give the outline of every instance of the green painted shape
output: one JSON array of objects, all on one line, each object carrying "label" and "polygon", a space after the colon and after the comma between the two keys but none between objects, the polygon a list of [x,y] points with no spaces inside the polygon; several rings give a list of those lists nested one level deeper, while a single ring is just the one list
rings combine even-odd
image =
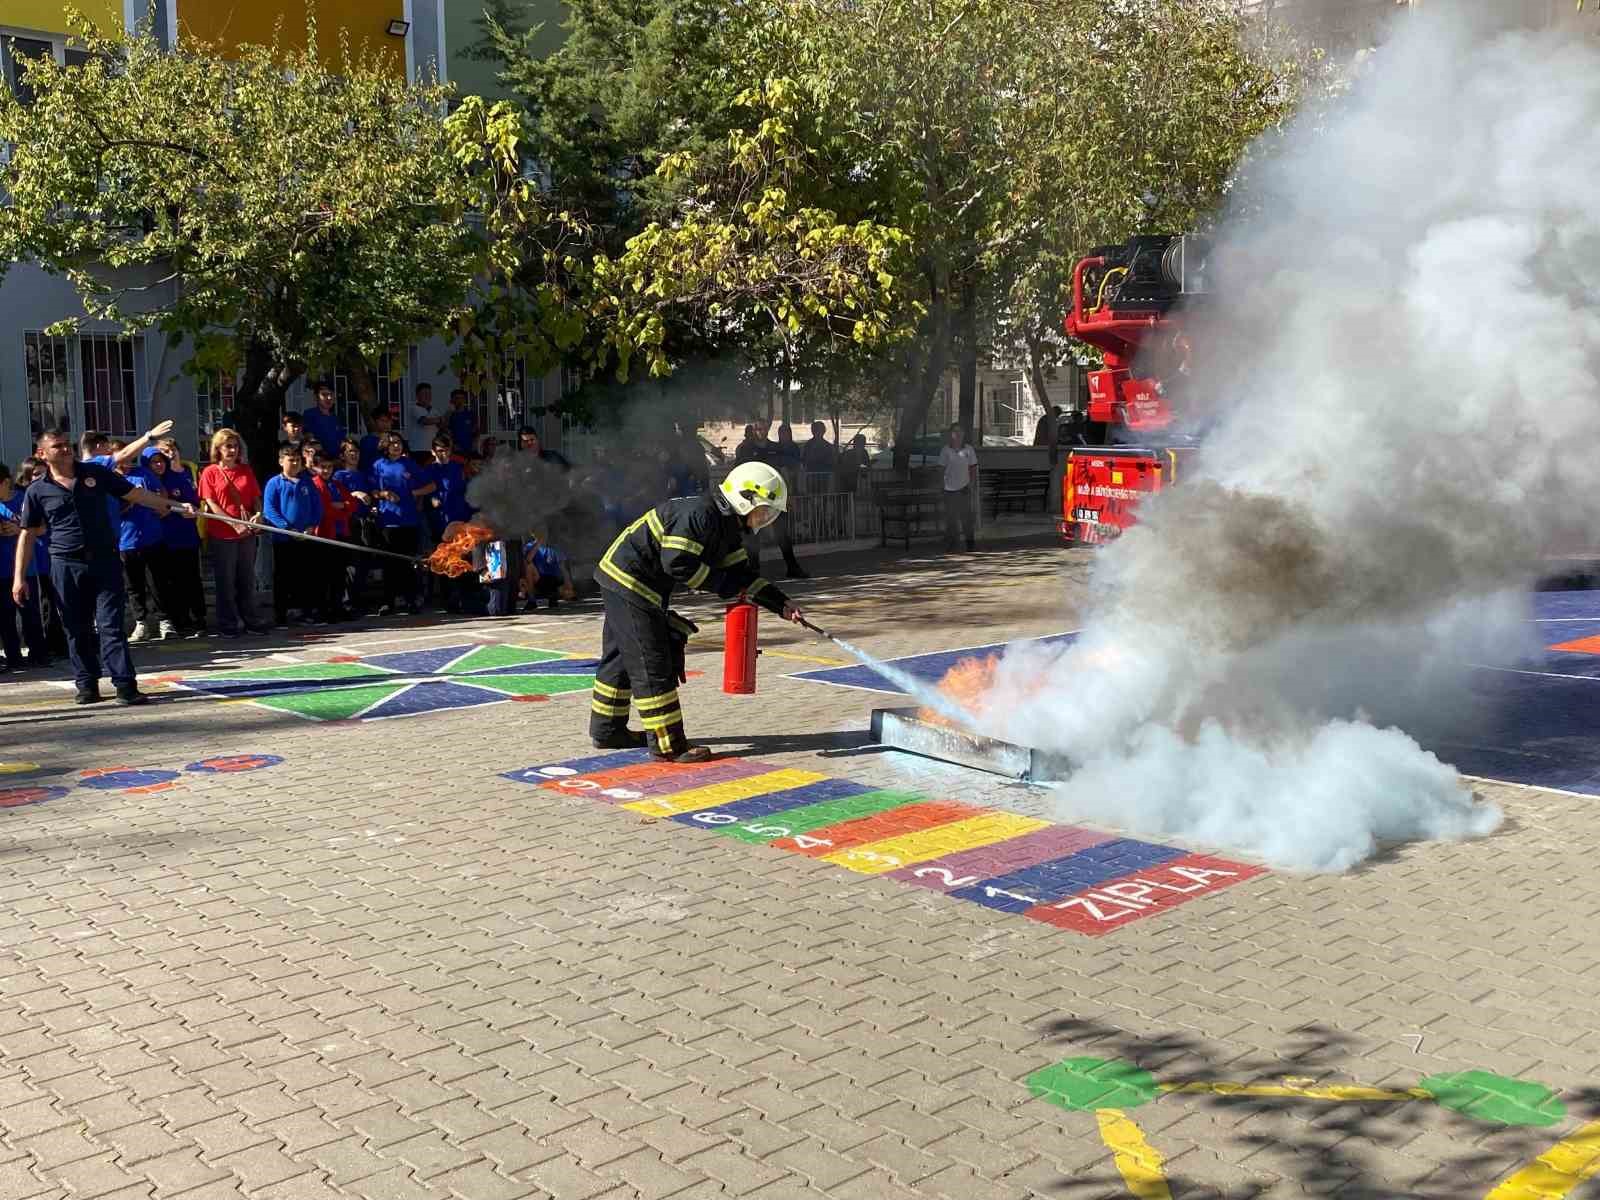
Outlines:
[{"label": "green painted shape", "polygon": [[922,801],[925,797],[915,793],[880,790],[803,806],[753,819],[739,824],[709,827],[718,834],[753,844],[762,844],[775,840],[774,834],[753,833],[742,827],[745,823],[765,827],[780,826],[788,829],[791,836]]},{"label": "green painted shape", "polygon": [[1124,1110],[1139,1107],[1160,1095],[1158,1083],[1149,1072],[1127,1062],[1089,1057],[1068,1059],[1034,1072],[1024,1082],[1033,1095],[1059,1107],[1073,1111],[1090,1111],[1109,1108]]},{"label": "green painted shape", "polygon": [[546,695],[589,690],[593,683],[593,676],[564,674],[560,675],[506,675],[479,677],[461,681],[471,686],[510,695]]},{"label": "green painted shape", "polygon": [[444,669],[442,673],[449,674],[550,661],[568,657],[563,653],[532,648],[503,645],[480,646]]},{"label": "green painted shape", "polygon": [[1542,1084],[1477,1069],[1427,1077],[1419,1084],[1439,1105],[1475,1119],[1513,1126],[1550,1126],[1561,1122],[1566,1116],[1566,1107],[1556,1094]]},{"label": "green painted shape", "polygon": [[251,697],[252,703],[322,721],[331,721],[349,719],[361,711],[394,695],[409,685],[404,683],[330,689],[271,696]]},{"label": "green painted shape", "polygon": [[225,670],[197,677],[196,682],[260,679],[264,680],[279,679],[334,680],[394,674],[377,667],[358,663],[308,663],[303,664],[236,671]]}]

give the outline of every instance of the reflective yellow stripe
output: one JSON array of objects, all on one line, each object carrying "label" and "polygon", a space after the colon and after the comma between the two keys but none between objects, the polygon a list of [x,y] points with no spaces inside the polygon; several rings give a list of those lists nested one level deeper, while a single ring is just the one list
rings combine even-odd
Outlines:
[{"label": "reflective yellow stripe", "polygon": [[701,587],[709,575],[710,568],[703,563],[687,581],[687,586],[693,589],[697,589]]},{"label": "reflective yellow stripe", "polygon": [[664,527],[656,511],[652,509],[647,512],[644,517],[651,532],[659,542],[664,536]]},{"label": "reflective yellow stripe", "polygon": [[626,718],[629,713],[629,706],[626,701],[618,705],[613,705],[599,699],[591,699],[591,711],[603,716],[621,717]]},{"label": "reflective yellow stripe", "polygon": [[767,579],[758,577],[746,590],[746,597],[753,600],[759,593],[771,585]]},{"label": "reflective yellow stripe", "polygon": [[677,732],[675,728],[669,727],[655,731],[654,735],[657,745],[658,752],[665,754],[673,754],[678,753],[681,747],[677,737]]},{"label": "reflective yellow stripe", "polygon": [[921,831],[880,840],[825,856],[824,861],[864,874],[880,874],[907,865],[993,844],[1046,827],[1050,822],[1010,813],[990,813]]},{"label": "reflective yellow stripe", "polygon": [[742,547],[725,556],[715,564],[719,568],[726,568],[748,560],[748,555],[745,549]]},{"label": "reflective yellow stripe", "polygon": [[1346,1102],[1407,1101],[1432,1098],[1430,1093],[1422,1089],[1395,1090],[1354,1085],[1249,1084],[1225,1082],[1185,1082],[1158,1084],[1162,1092],[1232,1096],[1288,1097]]},{"label": "reflective yellow stripe", "polygon": [[700,543],[687,538],[679,537],[674,535],[662,536],[660,542],[662,547],[684,551],[697,555],[704,555],[704,546]]},{"label": "reflective yellow stripe", "polygon": [[625,572],[607,557],[602,559],[599,565],[601,571],[616,582],[644,598],[657,607],[664,607],[664,601],[660,595]]},{"label": "reflective yellow stripe", "polygon": [[679,702],[678,693],[674,690],[667,693],[663,693],[655,696],[638,698],[635,703],[641,712],[653,711]]},{"label": "reflective yellow stripe", "polygon": [[631,699],[631,688],[616,688],[596,680],[592,686],[594,692],[611,699]]},{"label": "reflective yellow stripe", "polygon": [[708,785],[667,796],[652,797],[622,805],[624,809],[650,815],[664,816],[701,810],[772,792],[782,791],[823,781],[827,776],[813,772],[786,768],[743,779]]},{"label": "reflective yellow stripe", "polygon": [[683,718],[681,710],[675,708],[664,713],[641,716],[640,722],[643,727],[650,730],[657,730],[682,723]]}]

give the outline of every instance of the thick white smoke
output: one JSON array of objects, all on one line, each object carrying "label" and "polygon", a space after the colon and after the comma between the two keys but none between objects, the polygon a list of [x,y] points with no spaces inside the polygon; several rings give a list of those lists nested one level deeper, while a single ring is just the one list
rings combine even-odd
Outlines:
[{"label": "thick white smoke", "polygon": [[1001,695],[1027,689],[1031,701],[988,706],[1006,714],[1000,736],[1062,752],[1083,766],[1059,791],[1061,814],[1253,852],[1283,867],[1343,870],[1387,840],[1467,837],[1491,832],[1501,817],[1407,734],[1471,719],[1462,697],[1463,661],[1524,653],[1521,600],[1545,557],[1600,527],[1600,47],[1573,38],[1492,28],[1481,15],[1432,5],[1403,21],[1336,107],[1307,118],[1263,156],[1215,240],[1210,299],[1195,316],[1196,371],[1184,394],[1211,398],[1215,423],[1186,483],[1144,507],[1141,525],[1104,553],[1096,572],[1100,601],[1080,642],[1049,660],[1015,653],[1001,665]]}]

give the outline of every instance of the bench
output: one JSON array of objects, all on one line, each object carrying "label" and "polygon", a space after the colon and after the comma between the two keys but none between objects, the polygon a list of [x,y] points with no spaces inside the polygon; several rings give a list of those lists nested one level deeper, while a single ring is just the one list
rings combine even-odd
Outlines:
[{"label": "bench", "polygon": [[992,468],[980,474],[980,489],[990,505],[991,518],[997,517],[1003,504],[1009,512],[1014,509],[1026,513],[1031,502],[1038,500],[1041,513],[1048,511],[1049,496],[1054,473],[1048,469]]},{"label": "bench", "polygon": [[913,536],[921,536],[923,523],[927,522],[933,530],[943,530],[943,497],[940,491],[909,484],[891,484],[879,484],[874,491],[874,503],[880,519],[880,546],[886,546],[891,533],[891,525],[898,526],[900,531],[891,535],[903,540],[906,550],[910,549],[910,541]]}]

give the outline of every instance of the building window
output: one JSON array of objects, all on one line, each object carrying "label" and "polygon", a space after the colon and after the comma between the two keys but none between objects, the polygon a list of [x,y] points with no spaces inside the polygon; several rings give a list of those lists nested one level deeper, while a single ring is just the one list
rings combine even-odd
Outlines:
[{"label": "building window", "polygon": [[[414,362],[416,354],[415,346],[404,352],[391,354],[386,352],[379,356],[376,374],[375,387],[381,404],[387,407],[395,429],[402,428],[404,405],[409,392],[410,381],[415,375]],[[363,421],[362,430],[366,427]]]},{"label": "building window", "polygon": [[45,432],[73,433],[76,387],[72,372],[73,359],[68,338],[48,336],[38,331],[24,332],[24,351],[26,387],[31,432],[35,440]]},{"label": "building window", "polygon": [[83,392],[83,416],[85,428],[99,430],[115,436],[134,434],[136,423],[137,360],[142,357],[142,338],[130,338],[104,334],[88,334],[78,338],[81,366],[80,376]]},{"label": "building window", "polygon": [[502,434],[515,432],[523,423],[529,408],[543,406],[543,378],[533,380],[533,394],[529,397],[524,358],[518,357],[506,360],[499,378],[495,382],[497,390],[491,401],[491,394],[487,387],[479,391],[474,406],[478,433]]},{"label": "building window", "polygon": [[56,45],[52,41],[22,37],[0,37],[0,66],[3,66],[5,81],[22,105],[31,105],[36,94],[26,78],[30,60],[45,58],[54,59],[57,52]]},{"label": "building window", "polygon": [[231,376],[220,374],[199,382],[196,386],[197,425],[202,441],[207,441],[217,430],[234,425],[232,417],[235,404],[235,381]]}]

